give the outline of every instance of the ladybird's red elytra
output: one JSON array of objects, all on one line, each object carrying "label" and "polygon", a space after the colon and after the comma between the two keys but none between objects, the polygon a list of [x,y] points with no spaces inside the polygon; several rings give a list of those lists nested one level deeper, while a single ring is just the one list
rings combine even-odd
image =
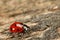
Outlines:
[{"label": "ladybird's red elytra", "polygon": [[10,27],[10,32],[14,33],[18,32],[22,33],[24,30],[23,25],[20,25],[23,23],[17,22],[13,23]]},{"label": "ladybird's red elytra", "polygon": [[10,32],[13,33],[19,33],[17,32],[21,33],[25,33],[23,32],[26,31],[30,28],[28,26],[20,22],[14,22],[10,27]]}]

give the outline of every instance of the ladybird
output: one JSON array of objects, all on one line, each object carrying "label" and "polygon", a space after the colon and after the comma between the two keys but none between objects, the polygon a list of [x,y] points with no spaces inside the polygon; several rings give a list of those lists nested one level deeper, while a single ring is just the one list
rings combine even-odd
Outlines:
[{"label": "ladybird", "polygon": [[14,22],[10,27],[10,32],[13,33],[22,33],[28,30],[30,28],[28,26],[20,22]]}]

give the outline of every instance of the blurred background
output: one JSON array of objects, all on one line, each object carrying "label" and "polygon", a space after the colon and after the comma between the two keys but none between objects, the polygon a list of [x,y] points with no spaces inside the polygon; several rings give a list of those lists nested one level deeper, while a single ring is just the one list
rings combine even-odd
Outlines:
[{"label": "blurred background", "polygon": [[16,37],[18,38],[13,38],[7,39],[11,36],[7,36],[10,34],[9,33],[5,33],[4,35],[4,33],[0,33],[0,39],[3,40],[60,40],[60,30],[59,32],[60,28],[60,0],[0,0],[0,32],[2,32],[7,29],[9,29],[10,25],[16,21],[24,23],[30,27],[31,28],[32,28],[30,35],[27,34],[27,36],[25,35],[21,37],[23,38]]}]

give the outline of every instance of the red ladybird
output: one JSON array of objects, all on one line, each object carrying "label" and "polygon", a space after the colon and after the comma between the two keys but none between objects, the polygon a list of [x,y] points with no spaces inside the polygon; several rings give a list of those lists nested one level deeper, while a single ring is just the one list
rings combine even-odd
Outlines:
[{"label": "red ladybird", "polygon": [[28,30],[30,28],[28,26],[20,22],[17,22],[13,23],[10,27],[10,32],[15,33],[19,32],[17,33],[23,33],[23,32]]}]

